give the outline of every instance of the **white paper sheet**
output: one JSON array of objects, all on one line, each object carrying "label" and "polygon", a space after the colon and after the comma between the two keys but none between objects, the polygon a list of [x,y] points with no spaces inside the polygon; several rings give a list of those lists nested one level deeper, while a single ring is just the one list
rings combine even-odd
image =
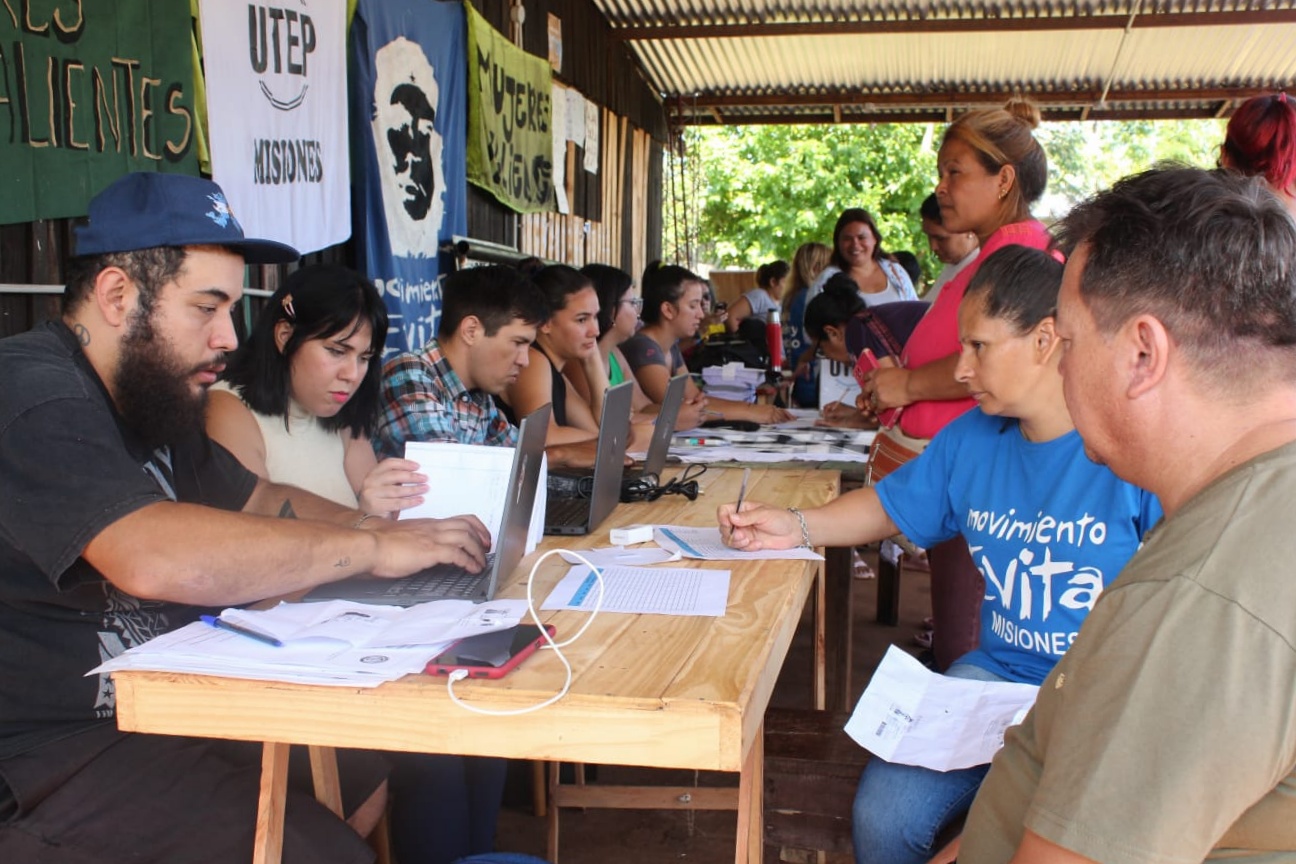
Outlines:
[{"label": "white paper sheet", "polygon": [[[680,560],[681,555],[659,547],[648,546],[631,549],[624,547],[614,546],[590,550],[581,550],[581,555],[592,565],[597,567],[638,566],[661,564]],[[564,550],[559,552],[560,557],[572,564],[584,563],[570,552]]]},{"label": "white paper sheet", "polygon": [[585,128],[584,141],[584,152],[583,167],[586,172],[598,174],[599,169],[600,147],[600,130],[601,108],[593,102],[587,100],[585,106],[584,124]]},{"label": "white paper sheet", "polygon": [[568,122],[567,115],[569,101],[567,95],[567,88],[555,82],[552,87],[551,110],[551,127],[553,144],[552,181],[555,193],[557,211],[562,214],[570,214],[570,207],[566,192],[566,162]]},{"label": "white paper sheet", "polygon": [[811,549],[799,548],[784,550],[766,550],[754,552],[747,552],[730,548],[723,543],[718,527],[655,526],[653,539],[663,548],[688,558],[707,560],[823,560],[823,556]]},{"label": "white paper sheet", "polygon": [[[607,567],[602,569],[604,590],[601,612],[612,612],[720,617],[725,614],[731,571],[663,568]],[[589,567],[580,565],[572,567],[540,607],[544,610],[565,610],[592,611],[598,603],[598,582]]]},{"label": "white paper sheet", "polygon": [[947,677],[930,671],[911,655],[891,645],[844,729],[859,744],[886,761],[946,771],[987,764],[1003,745],[1003,735],[1010,726],[1019,724],[1034,703],[1038,687],[1029,684],[978,681]]}]

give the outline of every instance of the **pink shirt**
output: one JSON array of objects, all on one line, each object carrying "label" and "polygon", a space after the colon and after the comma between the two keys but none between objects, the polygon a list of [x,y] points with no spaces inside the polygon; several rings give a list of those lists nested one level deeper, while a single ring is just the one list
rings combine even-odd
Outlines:
[{"label": "pink shirt", "polygon": [[[958,329],[958,309],[966,289],[982,262],[995,251],[1009,245],[1021,245],[1038,249],[1047,249],[1051,240],[1043,223],[1031,220],[1003,226],[991,234],[981,248],[981,253],[946,284],[929,312],[918,324],[905,344],[901,360],[906,368],[916,368],[959,352]],[[971,397],[952,400],[932,400],[916,402],[906,407],[901,414],[900,425],[903,433],[916,438],[930,439],[947,424],[977,403]]]}]

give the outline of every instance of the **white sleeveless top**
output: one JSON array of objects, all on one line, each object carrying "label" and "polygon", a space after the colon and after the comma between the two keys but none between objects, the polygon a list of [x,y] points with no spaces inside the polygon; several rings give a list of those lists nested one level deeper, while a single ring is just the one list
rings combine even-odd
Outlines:
[{"label": "white sleeveless top", "polygon": [[[318,419],[290,400],[289,407],[289,425],[285,426],[284,418],[260,414],[248,407],[259,427],[263,438],[268,479],[273,482],[295,486],[347,507],[356,508],[359,501],[344,471],[346,430],[328,431],[323,428]],[[223,381],[211,388],[238,394]]]}]

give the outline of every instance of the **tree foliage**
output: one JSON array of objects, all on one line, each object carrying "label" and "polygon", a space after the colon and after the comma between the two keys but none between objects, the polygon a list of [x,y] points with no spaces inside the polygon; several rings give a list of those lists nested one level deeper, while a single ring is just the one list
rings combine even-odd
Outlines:
[{"label": "tree foliage", "polygon": [[[943,128],[927,124],[865,126],[796,126],[716,127],[686,132],[684,160],[674,159],[667,172],[667,184],[675,172],[675,196],[667,187],[666,253],[686,260],[686,249],[675,249],[673,225],[688,224],[694,259],[722,267],[751,268],[774,258],[790,260],[798,245],[810,241],[830,242],[834,223],[842,209],[862,206],[876,217],[886,250],[915,249],[930,270],[939,268],[927,255],[918,214],[920,202],[935,188],[937,148]],[[1071,205],[1126,175],[1166,159],[1213,166],[1223,132],[1223,121],[1044,123],[1037,134],[1050,158],[1050,189],[1035,214],[1047,221],[1063,214]],[[679,208],[679,189],[687,188],[688,209]]]}]

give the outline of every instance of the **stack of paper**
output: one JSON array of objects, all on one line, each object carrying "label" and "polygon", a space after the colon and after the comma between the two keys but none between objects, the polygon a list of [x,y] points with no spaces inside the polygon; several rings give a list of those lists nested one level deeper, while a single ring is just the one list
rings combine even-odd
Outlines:
[{"label": "stack of paper", "polygon": [[723,366],[703,367],[702,374],[706,394],[716,397],[750,403],[754,401],[756,388],[765,380],[766,375],[764,369],[754,369],[746,367],[740,362],[735,361]]},{"label": "stack of paper", "polygon": [[266,611],[228,609],[221,613],[221,621],[283,643],[277,646],[241,633],[197,622],[158,637],[128,651],[92,670],[89,674],[126,670],[170,671],[231,677],[332,685],[369,687],[423,670],[428,661],[443,651],[451,642],[484,632],[516,626],[527,610],[524,600],[498,600],[478,605],[466,600],[444,600],[405,608],[340,601],[321,603],[285,603]]}]

